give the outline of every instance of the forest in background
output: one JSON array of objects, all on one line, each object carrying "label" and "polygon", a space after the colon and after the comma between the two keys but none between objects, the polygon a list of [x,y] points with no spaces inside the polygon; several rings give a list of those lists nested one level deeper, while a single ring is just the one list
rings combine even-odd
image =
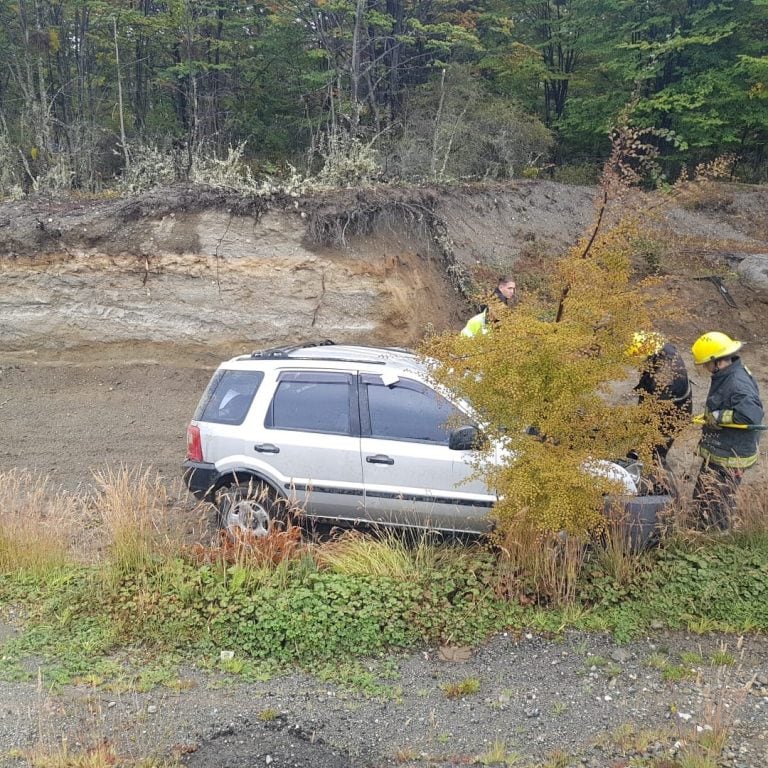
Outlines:
[{"label": "forest in background", "polygon": [[768,178],[768,0],[486,0],[307,0],[0,0],[0,198],[38,191],[80,190],[94,194],[113,187],[129,192],[180,179],[227,183],[234,178],[253,191],[263,176],[316,178],[330,185],[353,185],[376,179],[410,181],[534,177],[544,172],[559,180],[592,183],[611,148],[610,128],[622,119],[657,143],[666,178],[727,155],[735,179],[760,182]]}]

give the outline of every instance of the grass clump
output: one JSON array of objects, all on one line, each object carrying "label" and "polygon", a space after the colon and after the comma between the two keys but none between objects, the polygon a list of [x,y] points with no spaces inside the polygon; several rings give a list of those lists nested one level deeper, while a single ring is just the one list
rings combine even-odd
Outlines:
[{"label": "grass clump", "polygon": [[485,766],[506,766],[510,767],[520,765],[521,758],[519,754],[509,751],[505,741],[497,738],[490,746],[486,752],[478,756],[474,762],[477,764]]},{"label": "grass clump", "polygon": [[106,541],[109,572],[114,579],[144,572],[162,561],[167,555],[178,551],[182,544],[180,536],[168,523],[168,492],[159,475],[150,469],[121,467],[117,470],[107,469],[94,473],[96,489],[93,505],[98,511]]},{"label": "grass clump", "polygon": [[454,699],[463,698],[470,695],[476,694],[480,690],[481,686],[480,680],[476,678],[466,678],[459,681],[441,684],[440,687],[447,699]]},{"label": "grass clump", "polygon": [[7,472],[0,472],[0,572],[5,573],[29,572],[37,579],[42,579],[73,562],[70,548],[78,519],[82,518],[82,504],[78,498],[53,487],[47,477],[24,470],[12,470]]}]

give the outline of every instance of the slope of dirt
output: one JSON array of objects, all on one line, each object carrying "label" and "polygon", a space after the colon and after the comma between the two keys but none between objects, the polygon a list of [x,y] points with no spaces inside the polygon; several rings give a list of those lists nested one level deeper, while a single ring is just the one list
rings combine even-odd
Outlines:
[{"label": "slope of dirt", "polygon": [[[470,308],[465,292],[473,285],[491,285],[498,272],[513,271],[523,287],[535,288],[550,269],[553,257],[575,241],[594,215],[593,190],[540,181],[441,189],[349,190],[304,200],[244,200],[211,190],[180,187],[129,200],[95,202],[34,200],[0,205],[0,408],[6,438],[0,445],[0,469],[35,468],[72,487],[88,481],[96,464],[151,465],[175,482],[184,451],[184,430],[213,367],[223,358],[264,346],[322,338],[363,343],[414,345],[428,329],[460,328]],[[671,209],[655,200],[640,202],[656,214],[647,223],[651,251],[647,262],[636,265],[641,276],[650,266],[660,271],[659,294],[668,301],[657,325],[687,354],[690,344],[704,330],[719,329],[748,342],[744,356],[766,392],[768,388],[768,291],[738,271],[746,259],[768,258],[768,233],[762,212],[768,204],[764,187],[706,186]],[[706,394],[707,378],[690,364],[697,408]],[[690,465],[694,430],[674,450]],[[734,306],[706,278],[721,275]]]}]

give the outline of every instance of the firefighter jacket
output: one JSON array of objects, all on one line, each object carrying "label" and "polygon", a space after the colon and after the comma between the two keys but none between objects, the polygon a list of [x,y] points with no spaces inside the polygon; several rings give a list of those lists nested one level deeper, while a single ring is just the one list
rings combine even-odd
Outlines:
[{"label": "firefighter jacket", "polygon": [[747,468],[756,462],[760,432],[730,427],[726,424],[760,424],[764,414],[757,384],[751,374],[737,356],[730,365],[714,373],[711,378],[710,388],[706,401],[706,410],[708,414],[718,413],[717,424],[706,423],[702,429],[702,435],[698,448],[699,455],[719,465],[737,468]]},{"label": "firefighter jacket", "polygon": [[682,407],[691,400],[691,391],[685,363],[674,345],[666,342],[662,349],[657,353],[648,357],[639,381],[635,388],[642,403],[645,394],[653,395],[661,400],[668,400],[674,402]]}]

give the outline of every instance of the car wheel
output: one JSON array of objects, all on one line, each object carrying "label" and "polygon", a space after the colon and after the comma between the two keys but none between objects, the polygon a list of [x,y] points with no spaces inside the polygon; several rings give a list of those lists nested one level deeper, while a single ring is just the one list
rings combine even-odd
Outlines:
[{"label": "car wheel", "polygon": [[233,533],[237,531],[249,531],[257,536],[266,536],[276,524],[284,522],[286,518],[285,505],[267,484],[256,482],[225,487],[218,492],[216,501],[218,522],[221,528]]}]

